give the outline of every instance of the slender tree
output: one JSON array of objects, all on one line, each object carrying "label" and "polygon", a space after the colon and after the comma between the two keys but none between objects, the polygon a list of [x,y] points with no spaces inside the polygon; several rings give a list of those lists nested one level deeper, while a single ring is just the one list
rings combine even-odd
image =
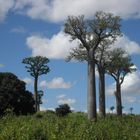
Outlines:
[{"label": "slender tree", "polygon": [[106,43],[104,40],[104,43],[103,41],[101,45],[100,43],[100,47],[98,47],[96,55],[95,55],[97,67],[99,75],[99,116],[101,117],[105,117],[106,115],[106,110],[105,112],[106,107],[105,102],[105,81],[106,65],[107,60],[108,62],[109,56],[109,52],[110,48],[109,45],[110,45],[114,42],[110,42],[109,39]]},{"label": "slender tree", "polygon": [[39,107],[38,94],[38,78],[40,75],[47,74],[50,70],[48,66],[47,65],[49,61],[49,59],[45,57],[39,56],[35,56],[37,57],[32,57],[24,58],[22,62],[24,64],[26,64],[25,68],[27,68],[27,73],[28,71],[33,78],[34,76],[34,89],[35,105],[35,110],[38,111],[39,111]]},{"label": "slender tree", "polygon": [[134,67],[134,65],[131,61],[130,55],[129,57],[128,55],[123,49],[119,48],[116,48],[111,51],[110,52],[110,59],[107,65],[107,70],[108,74],[110,74],[114,79],[116,83],[116,91],[113,93],[115,93],[116,101],[116,106],[117,114],[118,116],[122,116],[122,108],[121,91],[121,86],[123,82],[125,77],[127,74],[132,72],[136,70]]},{"label": "slender tree", "polygon": [[132,115],[133,107],[130,107],[129,109],[130,111],[131,116]]},{"label": "slender tree", "polygon": [[88,64],[88,99],[87,104],[88,102],[88,109],[87,107],[88,113],[88,117],[89,119],[93,119],[96,121],[97,116],[96,103],[96,94],[95,75],[95,54],[97,49],[102,41],[106,41],[105,40],[110,38],[113,41],[120,33],[120,26],[119,21],[120,23],[120,19],[118,16],[114,16],[113,14],[101,12],[97,12],[93,20],[86,20],[85,21],[84,16],[75,17],[71,16],[69,16],[65,24],[64,30],[65,32],[66,33],[71,36],[72,40],[79,40],[79,46],[76,48],[72,49],[70,53],[69,60],[73,58],[78,60],[82,61],[86,60]]},{"label": "slender tree", "polygon": [[111,106],[110,109],[112,112],[113,115],[113,110],[116,108],[113,106]]}]

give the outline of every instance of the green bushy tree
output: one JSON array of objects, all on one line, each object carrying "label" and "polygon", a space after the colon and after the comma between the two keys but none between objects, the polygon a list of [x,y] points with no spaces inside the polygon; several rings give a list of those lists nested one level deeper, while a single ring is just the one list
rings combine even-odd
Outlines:
[{"label": "green bushy tree", "polygon": [[71,113],[71,112],[70,108],[68,104],[61,104],[63,105],[59,105],[59,107],[55,109],[57,115],[60,116],[65,116],[69,113]]},{"label": "green bushy tree", "polygon": [[34,101],[32,93],[26,90],[25,87],[25,83],[23,81],[19,80],[17,76],[11,73],[6,73],[0,73],[0,114],[3,115],[7,108],[8,109],[12,109],[15,114],[24,114],[33,113],[35,111],[34,108]]}]

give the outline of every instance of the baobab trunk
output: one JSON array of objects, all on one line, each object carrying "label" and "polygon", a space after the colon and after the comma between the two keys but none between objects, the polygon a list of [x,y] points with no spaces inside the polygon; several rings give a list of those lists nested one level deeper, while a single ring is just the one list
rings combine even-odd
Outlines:
[{"label": "baobab trunk", "polygon": [[105,117],[106,114],[105,109],[105,74],[104,70],[101,70],[101,68],[98,68],[99,74],[99,113],[100,117]]},{"label": "baobab trunk", "polygon": [[38,84],[37,86],[38,82],[38,78],[36,77],[35,76],[34,85],[34,90],[35,104],[35,110],[37,113],[38,109],[38,90],[37,88]]},{"label": "baobab trunk", "polygon": [[87,108],[88,112],[88,119],[96,121],[97,119],[96,103],[96,92],[95,77],[95,65],[93,53],[91,51],[90,55],[90,59],[88,61],[88,95],[87,99],[88,99],[87,103],[88,105],[88,110]]},{"label": "baobab trunk", "polygon": [[116,83],[116,90],[115,94],[116,98],[116,108],[117,114],[118,116],[122,116],[122,106],[121,93],[121,86],[119,82],[119,80],[117,80]]}]

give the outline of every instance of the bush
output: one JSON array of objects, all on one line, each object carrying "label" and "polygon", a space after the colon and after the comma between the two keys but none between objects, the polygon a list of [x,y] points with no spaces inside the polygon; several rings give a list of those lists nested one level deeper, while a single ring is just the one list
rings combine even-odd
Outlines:
[{"label": "bush", "polygon": [[65,116],[69,113],[71,113],[71,112],[70,108],[68,104],[61,104],[63,105],[59,105],[59,107],[55,109],[56,111],[57,116]]}]

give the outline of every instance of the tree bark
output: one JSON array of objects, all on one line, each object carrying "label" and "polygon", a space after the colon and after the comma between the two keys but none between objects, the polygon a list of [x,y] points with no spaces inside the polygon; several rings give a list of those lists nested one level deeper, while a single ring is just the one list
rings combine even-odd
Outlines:
[{"label": "tree bark", "polygon": [[99,79],[99,116],[101,117],[105,117],[106,113],[105,108],[105,74],[104,70],[102,70],[98,65]]},{"label": "tree bark", "polygon": [[34,90],[35,104],[35,110],[37,113],[38,109],[38,88],[37,90],[38,84],[38,77],[35,77],[34,84]]},{"label": "tree bark", "polygon": [[118,116],[122,116],[122,106],[121,93],[121,86],[119,82],[119,80],[117,80],[116,83],[116,90],[115,94],[116,98],[116,106],[117,114]]},{"label": "tree bark", "polygon": [[87,96],[88,102],[87,100],[88,107],[87,105],[88,109],[87,107],[88,113],[88,119],[91,120],[96,121],[97,119],[96,103],[96,91],[95,76],[95,65],[93,53],[92,51],[90,54],[90,57],[88,61],[88,98]]}]

